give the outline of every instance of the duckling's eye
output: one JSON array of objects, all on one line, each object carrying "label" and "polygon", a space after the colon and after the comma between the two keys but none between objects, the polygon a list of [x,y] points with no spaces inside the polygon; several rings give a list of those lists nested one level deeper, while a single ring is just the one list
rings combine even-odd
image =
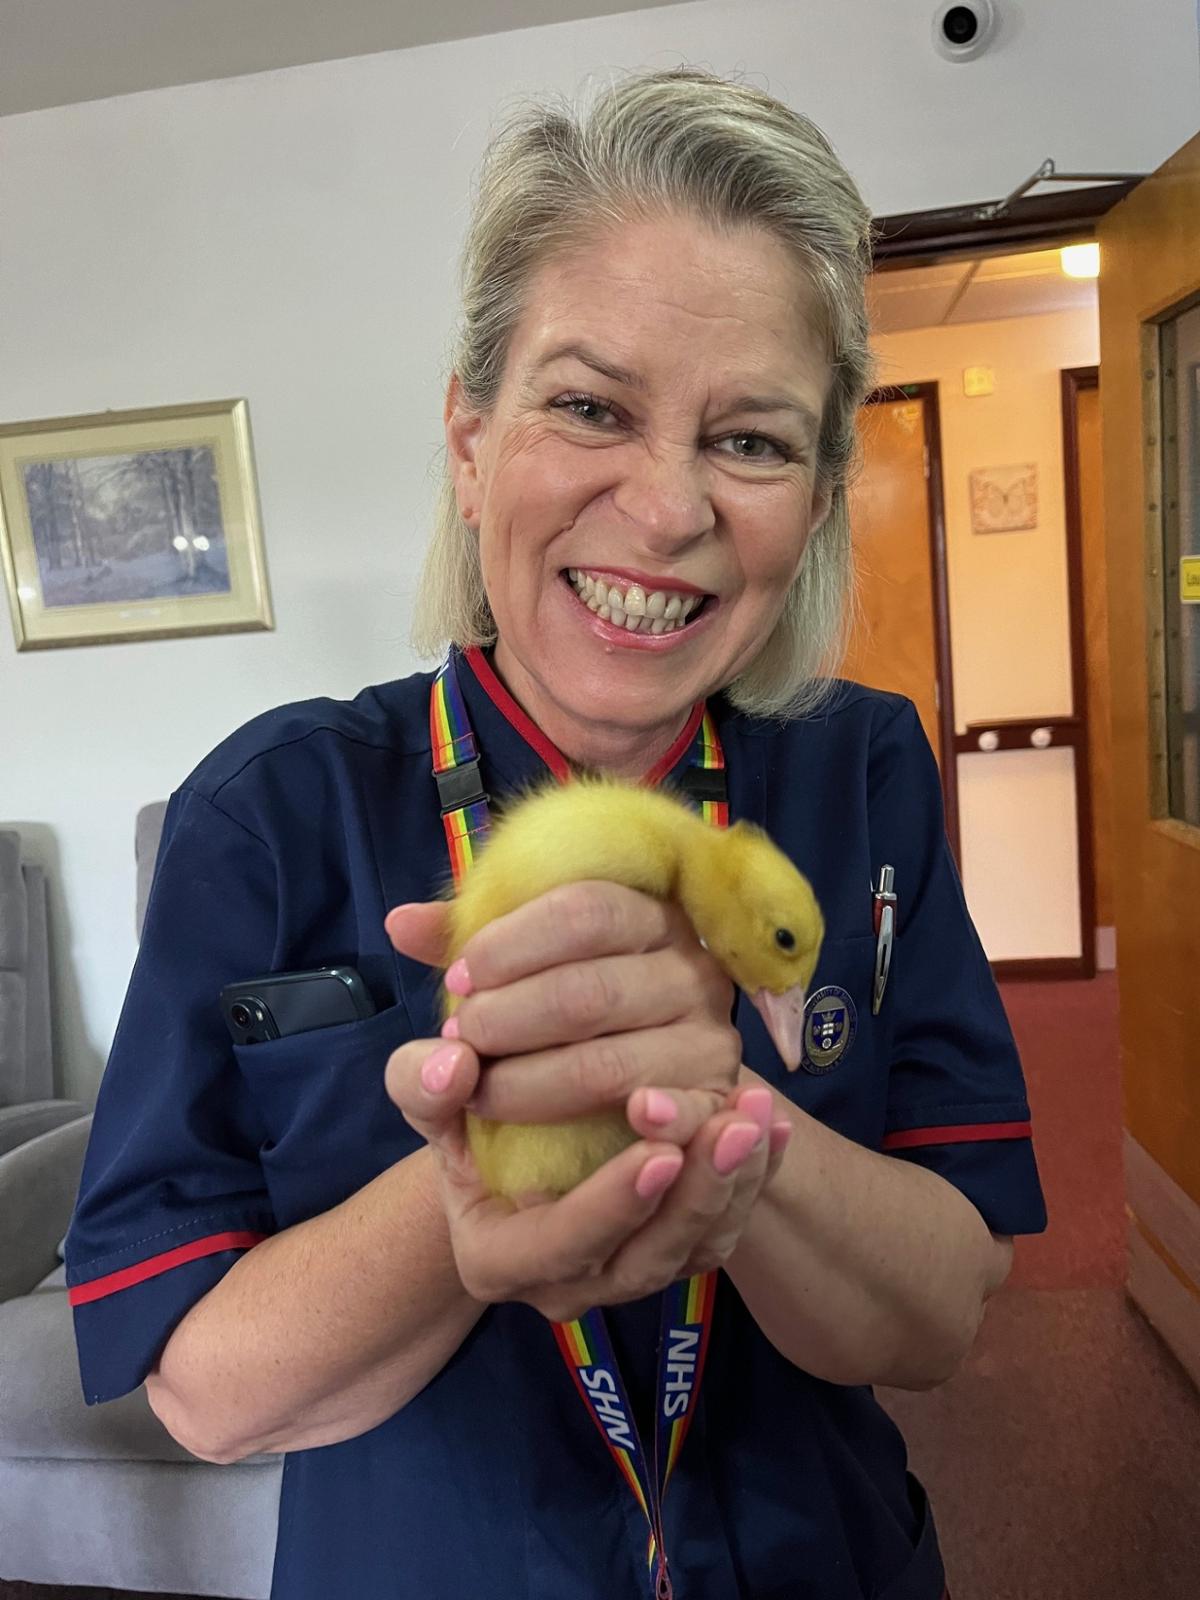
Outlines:
[{"label": "duckling's eye", "polygon": [[796,943],[794,934],[788,928],[778,928],[775,933],[775,938],[778,945],[785,950],[790,950],[794,949]]}]

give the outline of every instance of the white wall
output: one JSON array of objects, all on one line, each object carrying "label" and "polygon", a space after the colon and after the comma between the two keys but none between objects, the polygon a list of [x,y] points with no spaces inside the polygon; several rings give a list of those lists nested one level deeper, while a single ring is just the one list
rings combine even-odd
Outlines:
[{"label": "white wall", "polygon": [[0,628],[0,819],[26,826],[53,871],[60,1071],[66,1091],[91,1094],[108,1048],[132,960],[132,823],[138,804],[168,792],[224,733],[265,706],[318,692],[345,695],[416,665],[405,643],[412,587],[431,501],[446,340],[454,316],[453,267],[471,176],[499,103],[515,92],[577,91],[588,74],[689,60],[726,73],[739,70],[819,120],[878,211],[886,213],[1002,195],[1052,153],[1062,169],[1149,170],[1185,141],[1197,126],[1196,23],[1192,0],[1157,0],[1153,28],[1137,0],[1108,5],[1100,27],[1094,0],[1009,4],[1001,46],[969,67],[941,63],[928,45],[932,0],[707,0],[703,2],[97,102],[0,120],[0,420],[244,395],[250,398],[277,631],[16,654],[8,630]]}]

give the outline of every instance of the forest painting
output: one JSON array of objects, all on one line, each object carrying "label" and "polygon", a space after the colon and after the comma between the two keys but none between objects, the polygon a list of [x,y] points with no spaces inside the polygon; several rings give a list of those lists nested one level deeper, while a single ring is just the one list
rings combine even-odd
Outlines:
[{"label": "forest painting", "polygon": [[52,607],[230,592],[229,570],[212,449],[201,446],[23,462],[23,479],[44,605]]},{"label": "forest painting", "polygon": [[274,629],[247,401],[236,399],[0,423],[0,563],[18,651]]}]

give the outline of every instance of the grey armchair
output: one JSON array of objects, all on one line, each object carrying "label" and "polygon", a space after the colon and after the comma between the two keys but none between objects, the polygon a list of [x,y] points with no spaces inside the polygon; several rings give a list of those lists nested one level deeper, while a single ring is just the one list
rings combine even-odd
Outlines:
[{"label": "grey armchair", "polygon": [[[0,1579],[254,1600],[269,1596],[283,1458],[262,1455],[226,1468],[197,1460],[171,1438],[150,1409],[143,1389],[101,1406],[88,1407],[83,1400],[59,1243],[68,1229],[92,1118],[78,1114],[0,1154]],[[139,931],[162,819],[161,804],[138,814],[138,924]]]},{"label": "grey armchair", "polygon": [[47,890],[44,872],[38,864],[22,860],[21,839],[15,830],[0,830],[0,1155],[48,1130],[81,1117],[87,1108],[80,1102],[54,1096],[48,941]]}]

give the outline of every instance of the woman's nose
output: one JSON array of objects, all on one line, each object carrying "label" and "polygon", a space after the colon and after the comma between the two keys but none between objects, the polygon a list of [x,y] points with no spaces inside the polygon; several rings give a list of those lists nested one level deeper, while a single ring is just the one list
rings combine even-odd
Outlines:
[{"label": "woman's nose", "polygon": [[675,552],[711,531],[715,521],[711,500],[708,464],[700,453],[678,448],[637,451],[614,495],[617,508],[622,511],[649,549]]}]

